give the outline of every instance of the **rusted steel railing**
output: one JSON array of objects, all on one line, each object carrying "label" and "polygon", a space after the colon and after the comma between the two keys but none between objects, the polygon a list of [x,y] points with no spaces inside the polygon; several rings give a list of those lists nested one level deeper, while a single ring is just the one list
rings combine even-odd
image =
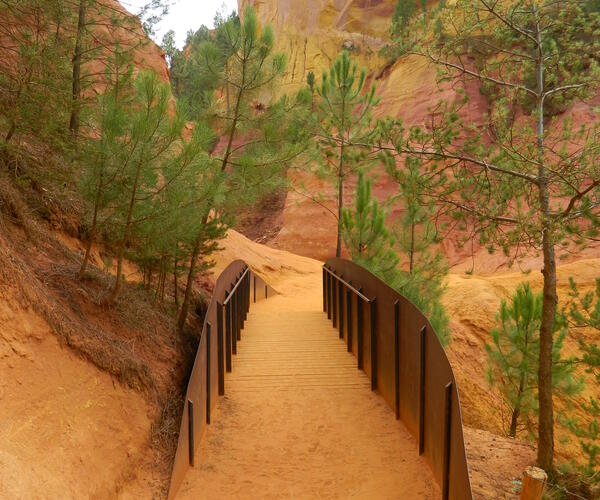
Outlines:
[{"label": "rusted steel railing", "polygon": [[348,351],[356,354],[358,368],[364,370],[371,380],[371,388],[378,391],[395,411],[396,419],[400,419],[417,441],[419,454],[424,455],[442,491],[442,500],[469,500],[473,498],[464,443],[460,402],[455,378],[446,354],[427,318],[407,299],[360,266],[342,259],[329,259],[323,267],[323,310],[339,331],[339,337],[346,340]]},{"label": "rusted steel railing", "polygon": [[172,470],[168,498],[173,499],[182,483],[188,468],[194,466],[194,455],[205,428],[210,422],[211,411],[216,403],[216,395],[223,395],[225,391],[225,373],[232,370],[232,355],[237,354],[237,343],[242,339],[241,335],[251,303],[263,300],[275,292],[241,260],[235,260],[223,271],[217,280],[204,322],[202,332],[191,375],[188,384],[181,422],[177,449]]}]

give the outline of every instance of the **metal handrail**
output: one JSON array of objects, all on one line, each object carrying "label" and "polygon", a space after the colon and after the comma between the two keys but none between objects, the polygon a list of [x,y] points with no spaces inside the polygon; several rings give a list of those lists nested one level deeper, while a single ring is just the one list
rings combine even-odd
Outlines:
[{"label": "metal handrail", "polygon": [[373,299],[366,296],[360,291],[354,287],[348,282],[343,279],[342,277],[337,275],[334,271],[330,269],[324,264],[323,269],[333,276],[339,281],[343,283],[345,286],[351,290],[358,296],[367,302],[372,302]]},{"label": "metal handrail", "polygon": [[250,268],[246,266],[246,269],[238,279],[237,282],[234,287],[229,293],[229,294],[222,304],[224,306],[229,303],[230,299],[231,300],[234,293],[238,287],[241,283],[246,274],[250,272]]}]

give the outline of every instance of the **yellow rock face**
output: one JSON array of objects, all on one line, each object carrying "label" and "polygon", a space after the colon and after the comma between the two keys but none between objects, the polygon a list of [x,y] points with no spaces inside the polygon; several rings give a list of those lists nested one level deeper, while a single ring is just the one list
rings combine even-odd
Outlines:
[{"label": "yellow rock face", "polygon": [[285,84],[284,92],[293,92],[305,83],[305,75],[312,70],[318,78],[344,48],[350,50],[361,66],[366,67],[369,74],[374,75],[383,65],[385,60],[378,55],[379,50],[385,45],[394,8],[395,0],[336,0],[238,0],[240,12],[248,5],[254,6],[261,25],[272,24],[276,37],[276,49],[288,53],[288,64],[285,76]]}]

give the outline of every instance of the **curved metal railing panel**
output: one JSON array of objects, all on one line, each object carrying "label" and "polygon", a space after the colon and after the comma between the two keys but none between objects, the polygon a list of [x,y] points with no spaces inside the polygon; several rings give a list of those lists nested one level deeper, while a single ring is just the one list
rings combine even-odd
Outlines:
[{"label": "curved metal railing panel", "polygon": [[194,453],[197,448],[206,426],[210,421],[210,414],[219,396],[225,393],[224,373],[232,370],[232,357],[237,351],[237,341],[241,339],[241,332],[251,303],[266,299],[275,292],[241,260],[235,260],[218,276],[205,318],[196,356],[188,384],[181,422],[177,448],[172,469],[168,498],[173,499],[184,480],[185,474],[194,461]]},{"label": "curved metal railing panel", "polygon": [[373,389],[379,391],[418,442],[418,451],[425,456],[442,491],[444,499],[472,499],[472,494],[462,428],[462,417],[456,381],[450,363],[430,323],[417,307],[368,271],[354,263],[343,259],[330,259],[325,264],[323,274],[324,309],[346,343],[348,350],[358,357],[358,366],[364,370],[371,380]]}]

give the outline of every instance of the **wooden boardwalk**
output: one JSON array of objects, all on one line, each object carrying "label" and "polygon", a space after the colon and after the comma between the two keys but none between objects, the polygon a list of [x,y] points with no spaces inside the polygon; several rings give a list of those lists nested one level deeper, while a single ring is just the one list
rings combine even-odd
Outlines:
[{"label": "wooden boardwalk", "polygon": [[349,353],[322,311],[319,285],[296,291],[292,295],[279,295],[251,306],[237,355],[233,357],[233,372],[226,374],[226,396],[220,397],[196,454],[196,467],[189,469],[177,498],[212,499],[252,499],[275,498],[298,499],[326,498],[403,499],[440,499],[441,494],[424,459],[418,456],[416,442],[398,421],[384,399],[370,390],[370,383],[365,374],[357,369],[355,357]]}]

